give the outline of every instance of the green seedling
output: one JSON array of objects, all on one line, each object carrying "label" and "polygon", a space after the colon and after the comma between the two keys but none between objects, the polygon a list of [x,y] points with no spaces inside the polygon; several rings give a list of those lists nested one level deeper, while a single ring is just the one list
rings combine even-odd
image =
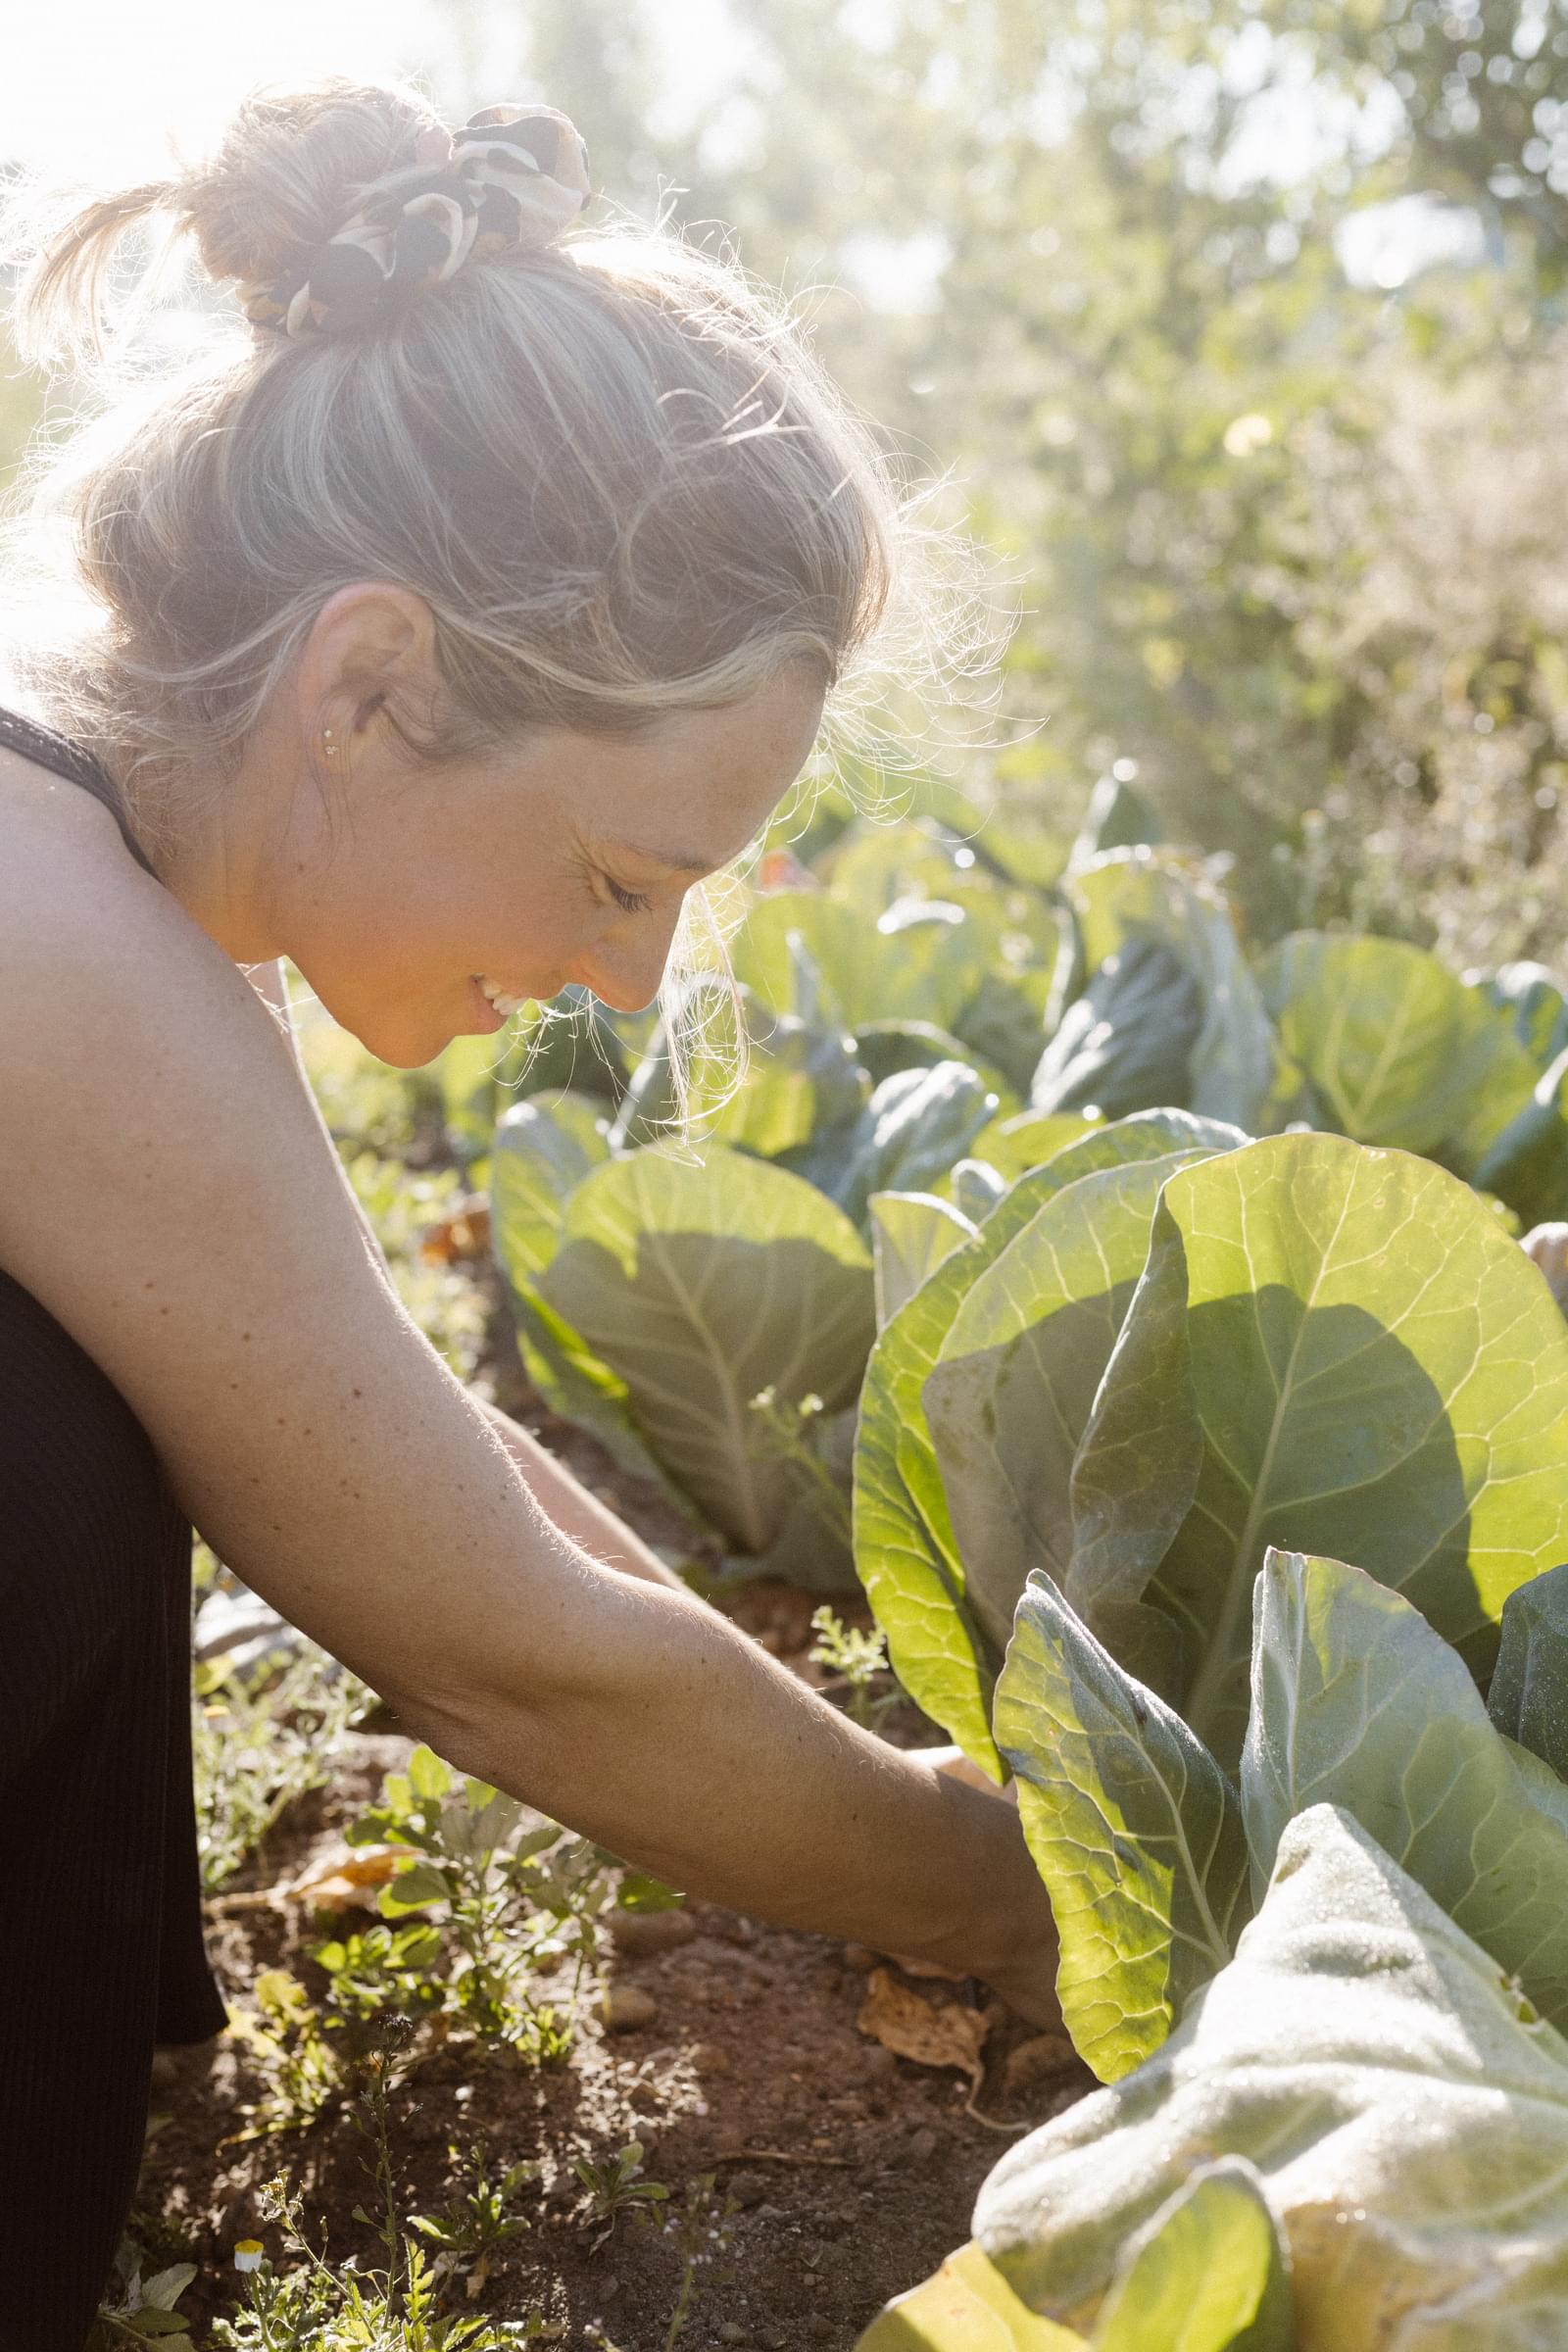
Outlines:
[{"label": "green seedling", "polygon": [[573,2171],[588,2192],[588,2204],[583,2217],[585,2226],[597,2230],[596,2250],[608,2241],[623,2212],[647,2212],[648,2207],[667,2201],[670,2192],[665,2184],[643,2177],[643,2144],[634,2138],[615,2154],[598,2161],[587,2157],[577,2160]]},{"label": "green seedling", "polygon": [[159,2345],[163,2352],[194,2352],[186,2321],[174,2308],[198,2272],[194,2263],[176,2263],[144,2280],[141,2275],[141,2256],[132,2248],[122,2245],[115,2297],[100,2304],[93,2342],[104,2345]]},{"label": "green seedling", "polygon": [[327,2002],[346,2020],[368,2022],[389,2012],[409,2017],[441,2009],[445,2002],[445,1989],[435,1975],[443,1949],[439,1931],[425,1923],[417,1922],[399,1928],[381,1924],[316,1945],[311,1956],[328,1977]]},{"label": "green seedling", "polygon": [[879,1696],[873,1690],[878,1679],[889,1673],[886,1637],[880,1630],[864,1631],[847,1627],[828,1604],[817,1607],[809,1623],[818,1640],[808,1654],[811,1662],[828,1670],[847,1693],[847,1710],[855,1723],[868,1730],[875,1730],[901,1696],[897,1687]]},{"label": "green seedling", "polygon": [[[281,2269],[265,2257],[247,2278],[245,2310],[214,2328],[214,2352],[501,2352],[538,2341],[545,2324],[537,2312],[518,2322],[442,2315],[444,2260],[431,2261],[420,2238],[439,2235],[443,2225],[402,2216],[395,2190],[388,2100],[412,2028],[406,2020],[389,2021],[381,2046],[368,2054],[350,2118],[368,2144],[365,2167],[372,2187],[375,2214],[357,2207],[355,2217],[371,2230],[382,2249],[382,2261],[362,2269],[351,2260],[337,2267],[306,2235],[300,2198],[280,2177],[260,2192],[264,2223],[277,2230],[293,2267]],[[486,2218],[473,2226],[487,2228],[514,2176],[491,2185],[481,2171],[466,2202]],[[491,2243],[511,2232],[503,2218],[491,2230]]]},{"label": "green seedling", "polygon": [[323,1785],[345,1733],[369,1698],[363,1686],[317,1651],[291,1659],[277,1651],[241,1673],[226,1657],[201,1663],[196,1668],[193,1727],[193,1775],[202,1882],[206,1893],[217,1892],[256,1851],[288,1805],[311,1788]]},{"label": "green seedling", "polygon": [[[511,2202],[524,2184],[538,2180],[539,2165],[526,2161],[514,2165],[496,2180],[490,2177],[480,2147],[471,2148],[467,2158],[471,2179],[437,2216],[415,2216],[409,2226],[453,2258],[455,2264],[483,2282],[498,2249],[510,2239],[526,2231],[531,2227],[524,2216],[507,2211]],[[459,2161],[459,2151],[454,2146],[447,2151],[455,2166]]]},{"label": "green seedling", "polygon": [[664,2222],[665,2233],[673,2237],[681,2264],[680,2278],[663,2343],[663,2352],[673,2352],[705,2285],[711,2283],[729,2250],[733,2230],[734,2200],[716,2190],[715,2176],[709,2173],[688,2181],[678,2202],[671,2205]]},{"label": "green seedling", "polygon": [[229,2033],[245,2049],[247,2060],[265,2085],[265,2097],[242,2110],[250,2120],[245,2136],[310,2128],[340,2097],[344,2084],[344,2067],[338,2051],[325,2037],[335,2022],[322,2016],[297,1979],[284,1970],[264,1970],[252,1988],[256,2011],[236,2010],[230,2013]]},{"label": "green seedling", "polygon": [[[406,1773],[389,1775],[380,1800],[347,1832],[349,1843],[393,1843],[411,1848],[411,1860],[381,1890],[378,1907],[389,1922],[431,1910],[441,1913],[441,1941],[458,1955],[446,1979],[448,2001],[482,2037],[534,2049],[541,2039],[541,2018],[516,1988],[542,1939],[534,1927],[536,1890],[550,1879],[537,1860],[562,1841],[563,1832],[552,1822],[526,1827],[523,1806],[477,1780],[460,1781],[433,1751],[421,1745],[414,1750]],[[556,2035],[545,2026],[543,2037],[554,2056]]]}]

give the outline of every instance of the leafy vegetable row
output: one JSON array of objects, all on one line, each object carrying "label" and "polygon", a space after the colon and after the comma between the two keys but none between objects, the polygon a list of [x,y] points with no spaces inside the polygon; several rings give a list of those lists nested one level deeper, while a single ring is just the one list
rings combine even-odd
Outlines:
[{"label": "leafy vegetable row", "polygon": [[[731,944],[739,1005],[754,1043],[746,1083],[728,1092],[727,1000],[692,1073],[699,1144],[690,1152],[667,1142],[673,1099],[663,1032],[593,1010],[574,1029],[543,1028],[492,1071],[488,1040],[466,1041],[443,1071],[454,1133],[487,1158],[498,1237],[529,1373],[558,1409],[595,1428],[627,1463],[660,1476],[733,1553],[830,1589],[853,1582],[846,1497],[856,1403],[871,1344],[944,1255],[973,1245],[1018,1178],[1132,1113],[1184,1111],[1204,1124],[1172,1147],[1207,1149],[1301,1124],[1425,1154],[1503,1204],[1499,1231],[1561,1213],[1568,1201],[1568,1000],[1538,966],[1461,981],[1422,951],[1395,941],[1298,933],[1250,962],[1216,885],[1200,859],[1119,837],[1141,820],[1121,794],[1049,887],[1007,871],[983,832],[967,844],[930,820],[847,827],[810,870],[774,858]],[[1126,1277],[1149,1179],[1112,1183]],[[1005,1638],[1011,1594],[987,1619],[981,1592],[975,1644],[983,1656]],[[956,1375],[937,1415],[949,1443],[967,1402]],[[939,1500],[930,1509],[939,1553],[950,1544]]]}]

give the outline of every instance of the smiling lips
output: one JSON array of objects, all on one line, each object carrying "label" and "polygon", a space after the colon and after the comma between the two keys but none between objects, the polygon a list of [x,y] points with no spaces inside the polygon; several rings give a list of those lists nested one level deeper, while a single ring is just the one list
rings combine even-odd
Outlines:
[{"label": "smiling lips", "polygon": [[496,1011],[505,1019],[514,1016],[528,1000],[524,997],[507,992],[497,983],[482,975],[474,975],[477,986]]}]

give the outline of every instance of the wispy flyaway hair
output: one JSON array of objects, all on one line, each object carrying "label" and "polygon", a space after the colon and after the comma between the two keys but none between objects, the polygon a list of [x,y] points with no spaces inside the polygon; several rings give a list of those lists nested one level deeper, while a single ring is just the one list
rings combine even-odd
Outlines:
[{"label": "wispy flyaway hair", "polygon": [[[26,461],[6,533],[7,593],[49,600],[48,569],[85,595],[98,626],[16,649],[12,666],[38,712],[105,759],[149,848],[188,802],[220,788],[328,596],[355,579],[385,577],[419,593],[435,617],[442,707],[389,711],[416,761],[468,757],[534,725],[633,734],[666,713],[741,700],[784,663],[808,662],[831,688],[850,674],[894,600],[901,549],[928,536],[906,522],[887,462],[826,378],[787,310],[735,268],[665,231],[622,225],[473,261],[370,331],[294,341],[218,319],[198,359],[134,382],[122,372],[105,414]],[[66,206],[34,186],[11,206],[16,333],[24,355],[41,362],[105,353],[99,324],[120,240],[138,222],[191,235],[211,279],[237,285],[282,272],[386,184],[396,189],[434,115],[417,88],[330,79],[298,91],[253,91],[210,161],[177,177]]]}]

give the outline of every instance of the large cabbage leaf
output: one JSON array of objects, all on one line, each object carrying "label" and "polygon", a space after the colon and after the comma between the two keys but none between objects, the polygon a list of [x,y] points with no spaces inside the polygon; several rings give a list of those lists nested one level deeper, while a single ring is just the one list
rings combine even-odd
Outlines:
[{"label": "large cabbage leaf", "polygon": [[[897,906],[872,922],[858,908],[820,892],[783,891],[757,900],[731,942],[730,958],[735,975],[773,1013],[831,1018],[849,1032],[875,1020],[925,1020],[950,1031],[974,993],[987,966],[986,930],[950,902],[925,902],[947,910],[917,922],[902,919]],[[807,988],[814,987],[818,1002],[810,1003]]]},{"label": "large cabbage leaf", "polygon": [[[1150,1255],[1072,1473],[1075,1544],[1066,1595],[1108,1646],[1173,1702],[1227,1768],[1237,1761],[1245,1729],[1251,1591],[1267,1545],[1347,1557],[1408,1597],[1483,1677],[1495,1656],[1496,1623],[1508,1592],[1568,1553],[1568,1331],[1542,1275],[1468,1187],[1429,1162],[1320,1134],[1269,1138],[1172,1175],[1155,1213]],[[1172,1635],[1166,1669],[1148,1639],[1153,1613]],[[1146,1614],[1130,1650],[1124,1633],[1136,1609]]]},{"label": "large cabbage leaf", "polygon": [[879,1331],[899,1312],[940,1263],[975,1235],[978,1225],[950,1203],[931,1194],[887,1191],[871,1195],[869,1205],[875,1284],[876,1320]]},{"label": "large cabbage leaf", "polygon": [[1552,1222],[1568,1215],[1568,1051],[1566,1047],[1539,1081],[1525,1104],[1492,1142],[1473,1172],[1476,1188],[1495,1195],[1517,1213],[1526,1227]]},{"label": "large cabbage leaf", "polygon": [[1003,1772],[990,1731],[990,1694],[1002,1653],[981,1631],[968,1605],[965,1574],[920,1396],[950,1326],[971,1285],[1047,1200],[1080,1176],[1133,1158],[1156,1158],[1195,1143],[1206,1130],[1184,1113],[1156,1114],[1091,1129],[1017,1182],[988,1216],[975,1237],[942,1262],[880,1334],[866,1370],[855,1461],[854,1541],[857,1566],[901,1680],[918,1703],[977,1762],[1000,1779]]},{"label": "large cabbage leaf", "polygon": [[1539,1071],[1544,1072],[1568,1047],[1568,999],[1552,971],[1537,962],[1517,961],[1489,972],[1465,973],[1465,986],[1478,990],[1489,1003],[1506,1015],[1518,1040]]},{"label": "large cabbage leaf", "polygon": [[594,1168],[569,1196],[554,1256],[537,1282],[541,1298],[623,1382],[629,1410],[647,1446],[710,1520],[744,1551],[766,1551],[811,1479],[808,1467],[786,1459],[752,1400],[767,1389],[785,1406],[815,1394],[830,1412],[853,1403],[873,1333],[872,1270],[868,1253],[850,1221],[812,1187],[766,1162],[711,1146],[701,1163],[649,1149]]},{"label": "large cabbage leaf", "polygon": [[1094,1639],[1047,1577],[1036,1572],[1024,1593],[995,1700],[994,1736],[1018,1781],[1023,1831],[1051,1896],[1060,1951],[1056,1987],[1064,2022],[1080,2055],[1103,2081],[1119,2079],[1158,2049],[1192,1994],[1226,1965],[1249,1911],[1247,1844],[1237,1795],[1201,1743],[1157,1696],[1128,1676]]},{"label": "large cabbage leaf", "polygon": [[[966,1576],[970,1604],[997,1650],[1005,1646],[1017,1600],[1033,1565],[1064,1577],[1072,1554],[1070,1481],[1074,1457],[1148,1253],[1154,1207],[1166,1179],[1204,1151],[1196,1147],[1090,1169],[1052,1195],[968,1288],[922,1389],[922,1401]],[[1235,1141],[1234,1131],[1215,1128],[1208,1152]]]},{"label": "large cabbage leaf", "polygon": [[541,1293],[540,1280],[556,1253],[570,1200],[591,1170],[606,1163],[610,1155],[605,1105],[592,1098],[564,1093],[520,1102],[503,1114],[494,1131],[490,1172],[493,1250],[508,1282],[520,1353],[532,1383],[555,1411],[592,1431],[625,1468],[662,1481],[662,1474],[629,1417],[625,1384]]},{"label": "large cabbage leaf", "polygon": [[1242,1765],[1242,1795],[1255,1885],[1262,1889],[1291,1818],[1324,1802],[1343,1808],[1516,1981],[1535,2007],[1561,2029],[1568,2021],[1568,1790],[1544,1765],[1497,1732],[1462,1661],[1410,1604],[1351,1565],[1274,1550],[1256,1581],[1251,1714]]},{"label": "large cabbage leaf", "polygon": [[787,1166],[815,1185],[859,1225],[866,1220],[870,1196],[877,1191],[926,1191],[967,1153],[973,1137],[995,1117],[999,1101],[973,1069],[963,1062],[942,1061],[932,1067],[903,1070],[879,1084],[854,1125],[821,1134],[803,1152],[789,1155]]},{"label": "large cabbage leaf", "polygon": [[1041,1115],[1097,1109],[1108,1119],[1155,1106],[1187,1107],[1191,1094],[1193,1054],[1204,1024],[1204,1001],[1199,978],[1175,947],[1154,936],[1135,936],[1104,961],[1077,1000],[1067,1009],[1035,1067],[1030,1084],[1030,1105]]},{"label": "large cabbage leaf", "polygon": [[[1078,923],[1083,971],[1090,981],[1113,957],[1125,959],[1136,943],[1157,943],[1177,958],[1198,993],[1202,1012],[1188,1052],[1186,1083],[1179,1100],[1196,1112],[1257,1134],[1275,1123],[1287,1075],[1257,986],[1242,951],[1224,899],[1195,862],[1164,850],[1133,846],[1098,857],[1071,877],[1064,890]],[[1058,990],[1055,1012],[1065,1011],[1065,1000]]]},{"label": "large cabbage leaf", "polygon": [[1288,2257],[1255,2168],[1243,2157],[1231,2156],[1199,2168],[1123,2248],[1097,2325],[1093,2352],[1293,2352],[1295,2330]]},{"label": "large cabbage leaf", "polygon": [[1499,1650],[1488,1693],[1488,1713],[1498,1730],[1546,1763],[1561,1780],[1568,1781],[1568,1567],[1567,1563],[1545,1572],[1511,1593],[1502,1611]]},{"label": "large cabbage leaf", "polygon": [[1464,1175],[1472,1174],[1487,1147],[1528,1102],[1539,1074],[1504,1014],[1429,954],[1406,942],[1380,938],[1299,931],[1277,943],[1260,972],[1264,997],[1286,1050],[1310,1080],[1328,1125],[1360,1142],[1441,1156]]},{"label": "large cabbage leaf", "polygon": [[1289,1825],[1261,1912],[1243,1934],[1235,1959],[1197,1999],[1158,2054],[1125,2080],[1079,2104],[1005,2154],[981,2190],[974,2221],[978,2241],[1029,2308],[1087,2330],[1109,2290],[1123,2247],[1203,2165],[1228,2154],[1250,2159],[1290,2246],[1297,2352],[1536,2352],[1568,2339],[1568,2044],[1531,2010],[1505,1973],[1344,1812],[1318,1805]]}]

